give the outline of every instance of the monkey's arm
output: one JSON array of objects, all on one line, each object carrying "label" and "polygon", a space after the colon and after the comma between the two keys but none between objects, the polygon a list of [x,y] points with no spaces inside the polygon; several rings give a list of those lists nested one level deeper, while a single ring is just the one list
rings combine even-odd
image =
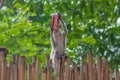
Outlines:
[{"label": "monkey's arm", "polygon": [[54,48],[56,44],[53,37],[53,32],[51,27],[50,32],[51,44]]},{"label": "monkey's arm", "polygon": [[64,29],[64,34],[66,35],[68,31],[67,32],[67,28],[64,23],[64,22],[60,16],[60,21],[62,25],[63,31]]}]

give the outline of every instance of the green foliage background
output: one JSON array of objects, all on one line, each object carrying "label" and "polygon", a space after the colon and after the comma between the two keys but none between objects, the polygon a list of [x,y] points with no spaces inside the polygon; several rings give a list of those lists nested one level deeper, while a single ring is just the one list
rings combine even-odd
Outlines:
[{"label": "green foliage background", "polygon": [[50,32],[51,18],[52,14],[56,12],[60,12],[62,17],[66,24],[68,29],[67,42],[67,47],[66,51],[72,60],[77,62],[80,60],[80,56],[82,55],[86,55],[91,51],[93,52],[93,56],[99,55],[103,58],[108,59],[110,62],[111,68],[118,67],[119,67],[120,61],[120,30],[119,26],[116,25],[116,21],[119,16],[120,18],[120,1],[118,0],[69,0],[63,1],[65,0],[53,0],[55,1],[49,0],[51,1],[45,0],[5,0],[3,5],[1,9],[0,10],[0,45],[8,48],[10,53],[8,57],[9,60],[11,56],[15,54],[19,54],[20,55],[25,56],[29,59],[31,57],[35,55],[42,61],[40,62],[44,64],[44,62],[45,54],[49,54],[51,50],[50,38],[49,34]]}]

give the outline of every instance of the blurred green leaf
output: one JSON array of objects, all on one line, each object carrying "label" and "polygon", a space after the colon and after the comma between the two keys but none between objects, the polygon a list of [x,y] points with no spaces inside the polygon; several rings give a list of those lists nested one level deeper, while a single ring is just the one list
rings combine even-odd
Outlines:
[{"label": "blurred green leaf", "polygon": [[92,36],[87,36],[83,38],[82,37],[81,42],[84,42],[88,44],[96,44],[96,41],[94,37]]}]

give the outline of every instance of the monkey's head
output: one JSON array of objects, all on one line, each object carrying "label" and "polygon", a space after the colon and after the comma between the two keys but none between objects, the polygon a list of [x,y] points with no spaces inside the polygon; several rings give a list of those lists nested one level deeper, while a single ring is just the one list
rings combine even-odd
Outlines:
[{"label": "monkey's head", "polygon": [[[8,49],[2,46],[0,46],[0,55],[3,54],[4,54],[4,57],[6,57],[8,53]],[[1,57],[0,56],[0,58],[1,58]]]}]

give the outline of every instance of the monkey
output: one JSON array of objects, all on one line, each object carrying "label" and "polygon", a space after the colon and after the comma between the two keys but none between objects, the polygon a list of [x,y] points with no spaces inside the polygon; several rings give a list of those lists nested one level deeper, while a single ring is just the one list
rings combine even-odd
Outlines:
[{"label": "monkey", "polygon": [[68,32],[67,29],[66,24],[65,26],[64,22],[60,16],[59,14],[59,20],[61,24],[63,31],[63,32],[59,29],[54,29],[56,30],[52,29],[52,26],[51,29],[50,34],[51,40],[51,44],[52,48],[50,56],[50,60],[51,58],[52,60],[53,67],[55,67],[55,62],[56,60],[54,59],[58,58],[62,58],[62,56],[68,57],[67,56],[66,52],[65,54],[66,44],[66,37]]}]

